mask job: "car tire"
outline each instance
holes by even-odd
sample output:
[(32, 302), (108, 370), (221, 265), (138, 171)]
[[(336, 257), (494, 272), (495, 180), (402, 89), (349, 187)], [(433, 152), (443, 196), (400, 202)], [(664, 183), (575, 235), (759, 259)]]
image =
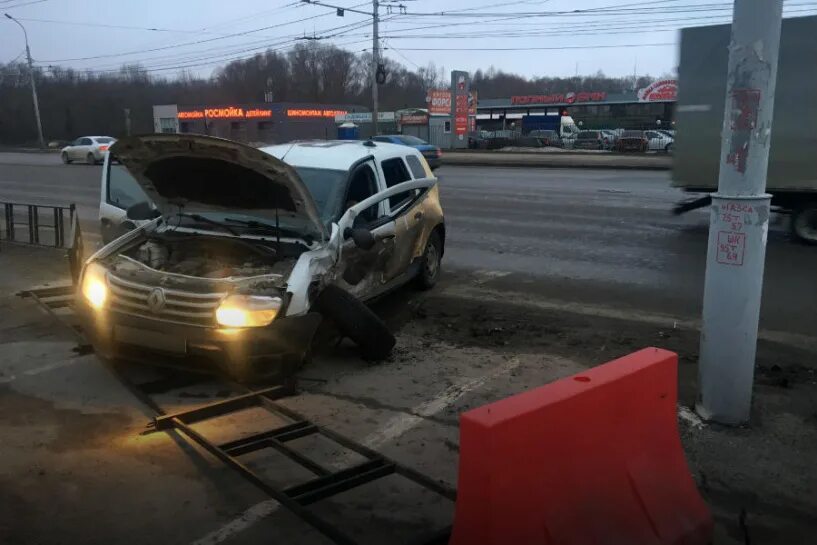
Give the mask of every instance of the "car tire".
[(69, 159), (68, 155), (66, 152), (62, 152), (61, 155), (61, 159), (64, 165), (65, 164), (69, 164), (71, 163), (71, 159)]
[(806, 244), (817, 245), (817, 200), (804, 204), (792, 211), (791, 220), (791, 231), (793, 235)]
[(430, 235), (420, 263), (420, 270), (417, 277), (417, 284), (420, 289), (429, 290), (435, 286), (439, 278), (441, 270), (443, 251), (442, 239), (438, 231), (434, 230)]
[(320, 313), (324, 318), (332, 321), (343, 335), (349, 338), (360, 347), (362, 357), (367, 360), (381, 360), (386, 358), (391, 352), (396, 342), (395, 338), (381, 319), (366, 305), (344, 289), (334, 285), (327, 285), (316, 299), (313, 309)]
[(671, 153), (673, 149), (673, 144), (670, 143), (665, 146), (664, 151), (667, 153)]
[(92, 153), (88, 153), (86, 157), (86, 164), (90, 165), (94, 165), (96, 164), (96, 160)]

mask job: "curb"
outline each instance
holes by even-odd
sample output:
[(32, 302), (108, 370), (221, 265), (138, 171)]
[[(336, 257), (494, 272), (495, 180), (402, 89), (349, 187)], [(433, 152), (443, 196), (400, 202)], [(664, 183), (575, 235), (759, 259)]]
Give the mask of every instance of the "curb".
[(584, 169), (615, 170), (633, 170), (666, 171), (672, 169), (672, 165), (648, 164), (641, 165), (635, 164), (601, 163), (578, 163), (536, 162), (498, 161), (482, 160), (478, 159), (474, 160), (447, 160), (444, 155), (440, 166), (462, 166), (485, 167), (532, 168), (548, 168), (559, 169), (563, 168)]

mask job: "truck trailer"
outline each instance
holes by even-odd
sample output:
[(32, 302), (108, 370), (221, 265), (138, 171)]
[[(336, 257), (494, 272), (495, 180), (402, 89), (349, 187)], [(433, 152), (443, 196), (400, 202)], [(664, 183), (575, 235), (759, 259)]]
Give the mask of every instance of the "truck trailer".
[[(783, 20), (774, 108), (767, 185), (767, 191), (771, 196), (774, 211), (791, 214), (791, 230), (800, 240), (817, 245), (817, 68), (817, 16), (788, 18)], [(698, 195), (677, 205), (674, 212), (681, 213), (708, 205), (710, 201), (708, 194), (717, 190), (720, 163), (721, 137), (724, 115), (728, 60), (731, 25), (719, 25), (682, 29), (679, 74), (679, 96), (676, 112), (676, 135), (672, 185)]]

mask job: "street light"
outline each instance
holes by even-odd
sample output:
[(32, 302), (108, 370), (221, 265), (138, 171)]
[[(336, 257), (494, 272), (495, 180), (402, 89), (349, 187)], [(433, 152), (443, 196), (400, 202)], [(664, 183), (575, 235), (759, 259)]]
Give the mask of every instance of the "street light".
[(30, 82), (35, 115), (37, 125), (39, 144), (41, 148), (45, 148), (45, 144), (43, 134), (37, 93), (31, 55), (26, 31), (23, 25), (16, 19), (7, 13), (5, 13), (5, 17), (16, 23), (23, 30), (25, 41), (25, 46), (30, 77)]

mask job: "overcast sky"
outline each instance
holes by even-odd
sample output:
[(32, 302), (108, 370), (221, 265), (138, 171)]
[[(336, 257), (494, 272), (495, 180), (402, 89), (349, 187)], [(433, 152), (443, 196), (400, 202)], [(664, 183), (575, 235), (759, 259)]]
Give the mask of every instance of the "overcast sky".
[[(491, 67), (530, 76), (568, 76), (602, 71), (608, 75), (659, 75), (673, 72), (677, 64), (678, 28), (727, 22), (731, 19), (731, 0), (536, 0), (516, 1), (480, 0), (403, 0), (405, 15), (394, 1), (391, 8), (381, 7), (381, 32), (385, 55), (411, 68), (433, 62), (448, 69), (474, 70)], [(32, 54), (36, 64), (69, 66), (79, 69), (114, 70), (126, 62), (139, 62), (154, 74), (173, 77), (184, 67), (202, 77), (227, 60), (249, 56), (268, 47), (283, 50), (291, 47), (297, 37), (315, 36), (357, 52), (371, 48), (371, 17), (347, 11), (342, 18), (333, 9), (289, 0), (0, 0), (0, 9), (20, 19), (28, 31)], [(0, 21), (0, 62), (23, 59), (23, 34), (14, 23), (3, 17)], [(817, 0), (787, 0), (786, 11), (789, 16), (817, 14)], [(324, 0), (328, 4), (371, 10), (371, 0)], [(575, 10), (591, 10), (578, 13), (564, 13)]]

